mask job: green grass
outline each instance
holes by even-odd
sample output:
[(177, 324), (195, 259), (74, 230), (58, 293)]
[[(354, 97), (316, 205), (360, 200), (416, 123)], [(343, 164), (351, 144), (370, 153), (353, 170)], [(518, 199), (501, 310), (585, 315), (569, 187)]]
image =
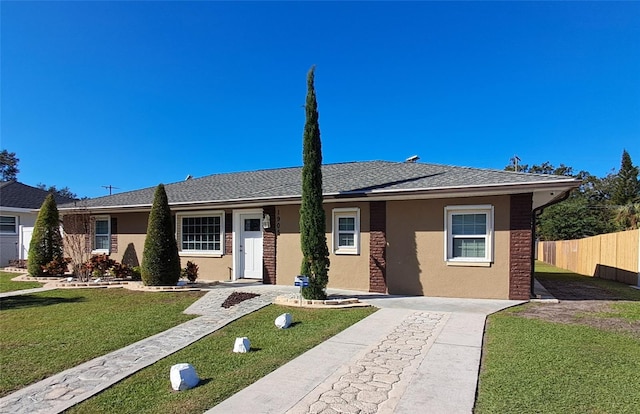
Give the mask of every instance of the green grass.
[(494, 314), (489, 318), (475, 413), (635, 413), (640, 405), (640, 341), (628, 335), (608, 332), (585, 326), (561, 324), (518, 317), (516, 312)]
[(138, 292), (121, 289), (64, 289), (4, 298), (0, 300), (0, 382), (0, 397), (15, 390), (91, 359), (105, 354), (194, 318), (181, 312), (201, 296), (203, 292), (158, 293)]
[[(311, 309), (291, 308), (271, 305), (240, 319), (184, 349), (138, 372), (96, 396), (72, 408), (69, 413), (200, 413), (210, 408), (311, 348), (374, 312), (375, 308), (331, 309)], [(203, 382), (197, 387), (188, 391), (172, 392), (169, 379), (170, 368), (174, 363), (191, 362)], [(232, 350), (235, 337), (248, 336), (251, 342), (252, 351), (245, 354), (234, 354)], [(292, 313), (295, 325), (285, 330), (276, 329), (274, 319), (284, 312)]]
[(20, 275), (16, 273), (6, 272), (0, 272), (0, 293), (8, 292), (41, 287), (43, 285), (39, 282), (25, 281), (12, 281), (11, 279)]
[(626, 319), (630, 321), (640, 321), (640, 303), (630, 302), (624, 302), (620, 303), (615, 303), (610, 306), (614, 309), (611, 312), (597, 313), (593, 316), (604, 318), (621, 318)]
[[(542, 304), (528, 304), (491, 315), (488, 319), (482, 365), (475, 411), (479, 414), (498, 413), (637, 413), (640, 406), (640, 340), (631, 334), (608, 331), (588, 326), (558, 323), (527, 318), (517, 315), (522, 309), (546, 305)], [(632, 302), (619, 302), (612, 305), (614, 312), (585, 314), (581, 316), (624, 318), (633, 321), (640, 321), (640, 292), (620, 283), (579, 275), (541, 263), (536, 263), (536, 276), (542, 280), (549, 279), (581, 283), (604, 289)]]

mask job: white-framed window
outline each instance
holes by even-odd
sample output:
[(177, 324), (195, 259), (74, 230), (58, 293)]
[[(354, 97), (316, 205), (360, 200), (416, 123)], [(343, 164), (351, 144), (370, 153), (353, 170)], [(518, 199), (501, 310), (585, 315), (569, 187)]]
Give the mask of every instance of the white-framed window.
[(17, 234), (18, 221), (16, 216), (0, 216), (0, 234)]
[(93, 242), (93, 248), (92, 253), (106, 254), (110, 254), (111, 236), (111, 220), (110, 216), (96, 216), (94, 218), (93, 231), (94, 229)]
[(468, 206), (445, 206), (445, 261), (450, 262), (475, 263), (489, 263), (493, 261), (493, 236), (494, 208), (490, 205), (472, 205)]
[(360, 208), (337, 208), (332, 210), (332, 228), (333, 252), (336, 254), (349, 254), (358, 255), (360, 252)]
[(200, 211), (198, 212), (185, 212), (176, 214), (178, 247), (181, 253), (192, 254), (223, 254), (224, 246), (224, 211)]

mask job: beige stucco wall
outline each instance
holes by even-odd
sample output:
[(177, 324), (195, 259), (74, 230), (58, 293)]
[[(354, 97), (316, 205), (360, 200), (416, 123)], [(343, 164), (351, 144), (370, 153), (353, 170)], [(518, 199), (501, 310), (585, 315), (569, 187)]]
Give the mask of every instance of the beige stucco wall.
[[(117, 231), (118, 251), (111, 253), (110, 258), (129, 265), (140, 265), (142, 262), (142, 257), (146, 234), (146, 229), (148, 221), (148, 213), (141, 213), (113, 214), (110, 216), (117, 219)], [(122, 260), (126, 255), (126, 260)]]
[[(448, 297), (491, 298), (507, 299), (509, 294), (509, 240), (510, 200), (509, 196), (427, 200), (387, 201), (387, 281), (389, 293)], [(494, 260), (490, 267), (450, 266), (444, 261), (444, 207), (450, 205), (477, 205), (490, 204), (494, 206), (494, 231), (495, 235)]]
[[(367, 291), (369, 287), (369, 202), (360, 202), (358, 203), (333, 203), (324, 205), (326, 217), (326, 232), (327, 242), (330, 254), (329, 287)], [(299, 274), (302, 258), (299, 229), (299, 205), (276, 206), (277, 246), (277, 254), (276, 276), (278, 284), (289, 285), (293, 284), (295, 276)], [(332, 252), (332, 209), (337, 208), (353, 208), (354, 206), (360, 208), (360, 255), (337, 255)]]
[(226, 254), (221, 257), (181, 256), (181, 267), (186, 267), (187, 261), (191, 261), (199, 266), (199, 271), (198, 276), (199, 280), (219, 280), (217, 281), (231, 280), (232, 266), (233, 266), (231, 254)]
[[(127, 257), (125, 263), (134, 264), (136, 260), (141, 265), (148, 220), (148, 213), (128, 213), (124, 214), (112, 214), (111, 217), (116, 217), (118, 224), (117, 234), (118, 242), (118, 251), (111, 254), (110, 257), (119, 262), (123, 262), (123, 257)], [(196, 263), (199, 267), (199, 279), (204, 280), (229, 280), (232, 263), (232, 254), (226, 254), (220, 257), (185, 256), (181, 254), (181, 267), (186, 267), (187, 260)]]
[[(452, 297), (496, 298), (504, 299), (509, 297), (509, 236), (510, 196), (491, 197), (427, 200), (390, 201), (386, 204), (387, 250), (386, 254), (388, 290), (390, 294), (405, 294)], [(325, 205), (327, 242), (330, 252), (329, 287), (369, 291), (369, 231), (370, 211), (368, 202), (353, 203), (331, 203)], [(450, 266), (444, 261), (444, 208), (448, 205), (473, 205), (490, 204), (494, 206), (494, 261), (490, 267)], [(271, 220), (277, 231), (276, 274), (277, 284), (292, 285), (295, 276), (299, 274), (302, 255), (300, 248), (299, 219), (299, 205), (276, 206), (276, 217)], [(360, 255), (337, 255), (332, 252), (332, 209), (358, 207), (360, 211)], [(118, 220), (118, 252), (112, 254), (112, 258), (122, 262), (124, 256), (142, 261), (148, 213), (113, 214)], [(188, 259), (199, 265), (201, 279), (218, 280), (229, 280), (233, 263), (232, 255), (228, 253), (220, 257), (180, 257), (184, 268)]]

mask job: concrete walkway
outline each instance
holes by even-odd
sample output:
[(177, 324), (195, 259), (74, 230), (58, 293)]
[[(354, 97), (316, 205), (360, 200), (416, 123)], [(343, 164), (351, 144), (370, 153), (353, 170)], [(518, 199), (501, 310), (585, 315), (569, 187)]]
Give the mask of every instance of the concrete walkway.
[(517, 301), (384, 296), (341, 291), (339, 293), (355, 296), (381, 309), (377, 312), (295, 359), (211, 409), (206, 413), (320, 413), (324, 414), (341, 413), (471, 413), (474, 405), (486, 315), (524, 302)]
[[(223, 285), (213, 289), (187, 309), (184, 313), (204, 315), (170, 329), (103, 356), (94, 359), (24, 388), (0, 399), (0, 413), (58, 413), (86, 399), (145, 367), (181, 349), (243, 316), (272, 303), (276, 296), (291, 293), (295, 289), (279, 286), (245, 286), (241, 288)], [(259, 293), (259, 297), (244, 301), (227, 309), (221, 307), (222, 302), (235, 290)], [(15, 296), (19, 292), (12, 292)]]
[(42, 287), (38, 288), (26, 289), (16, 291), (12, 291), (1, 293), (0, 294), (0, 298), (3, 298), (15, 296), (24, 295), (41, 292), (52, 290), (56, 290), (56, 287)]

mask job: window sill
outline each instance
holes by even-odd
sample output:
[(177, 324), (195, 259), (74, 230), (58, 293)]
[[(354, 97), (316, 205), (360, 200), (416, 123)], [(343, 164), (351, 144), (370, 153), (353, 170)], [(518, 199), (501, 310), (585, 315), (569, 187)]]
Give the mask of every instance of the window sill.
[(333, 252), (336, 255), (358, 255), (360, 254), (359, 251), (355, 250), (337, 250)]
[(185, 251), (179, 251), (179, 256), (182, 257), (202, 257), (219, 258), (224, 257), (222, 253), (207, 252)]
[(99, 250), (92, 250), (91, 253), (93, 255), (110, 255), (110, 251), (109, 250), (101, 249)]
[(453, 266), (474, 267), (491, 267), (492, 263), (490, 262), (468, 261), (451, 261), (451, 260), (446, 262), (447, 266)]

